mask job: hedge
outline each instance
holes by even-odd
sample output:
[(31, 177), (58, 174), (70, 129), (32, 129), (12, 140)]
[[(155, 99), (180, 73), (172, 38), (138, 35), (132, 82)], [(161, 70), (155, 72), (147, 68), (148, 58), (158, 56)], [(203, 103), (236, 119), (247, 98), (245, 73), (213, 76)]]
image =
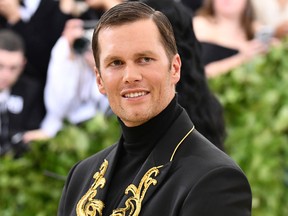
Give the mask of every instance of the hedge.
[(253, 216), (284, 216), (288, 215), (288, 88), (288, 40), (284, 40), (281, 46), (274, 47), (267, 55), (259, 57), (248, 63), (232, 71), (226, 75), (209, 80), (209, 85), (216, 94), (224, 107), (224, 110), (228, 136), (225, 145), (227, 151), (232, 158), (235, 159), (247, 175), (252, 188), (253, 198)]
[(119, 138), (120, 132), (118, 123), (115, 117), (105, 118), (99, 115), (88, 122), (80, 126), (71, 125), (66, 123), (65, 128), (53, 139), (46, 141), (32, 143), (30, 146), (30, 151), (20, 158), (14, 160), (12, 154), (6, 156), (0, 159), (0, 216), (12, 216), (16, 215), (27, 216), (48, 216), (57, 215), (57, 210), (62, 190), (67, 175), (70, 169), (75, 163), (112, 144)]

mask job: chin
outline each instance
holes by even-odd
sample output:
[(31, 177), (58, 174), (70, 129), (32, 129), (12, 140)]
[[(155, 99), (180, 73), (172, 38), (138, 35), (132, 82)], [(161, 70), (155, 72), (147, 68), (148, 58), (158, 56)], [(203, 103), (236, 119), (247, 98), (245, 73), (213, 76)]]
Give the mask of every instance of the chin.
[(133, 114), (125, 115), (125, 118), (121, 118), (123, 122), (124, 122), (126, 126), (131, 127), (139, 126), (140, 125), (148, 121), (149, 121), (150, 118), (146, 115), (143, 115), (143, 113), (139, 114)]

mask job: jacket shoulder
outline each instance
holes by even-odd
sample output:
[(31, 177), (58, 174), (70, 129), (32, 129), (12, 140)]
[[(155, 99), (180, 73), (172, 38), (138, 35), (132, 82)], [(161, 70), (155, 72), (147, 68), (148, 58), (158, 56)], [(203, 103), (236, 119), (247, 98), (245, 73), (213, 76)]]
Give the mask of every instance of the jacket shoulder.
[(184, 167), (189, 167), (187, 171), (190, 172), (198, 172), (199, 175), (209, 172), (215, 169), (224, 168), (234, 169), (238, 171), (244, 173), (241, 169), (233, 159), (229, 155), (218, 148), (202, 135), (195, 129), (193, 132), (181, 146), (176, 154), (177, 163), (183, 164), (181, 163), (188, 164), (180, 167), (186, 168)]

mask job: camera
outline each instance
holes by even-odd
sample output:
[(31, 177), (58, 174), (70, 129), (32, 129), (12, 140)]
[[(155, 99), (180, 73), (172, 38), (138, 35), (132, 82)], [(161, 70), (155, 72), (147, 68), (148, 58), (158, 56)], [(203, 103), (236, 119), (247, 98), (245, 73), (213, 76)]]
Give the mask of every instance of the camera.
[(269, 44), (274, 34), (274, 33), (273, 29), (267, 26), (263, 27), (260, 31), (256, 32), (255, 38), (261, 42), (265, 44)]
[(84, 29), (84, 36), (75, 40), (73, 44), (73, 48), (74, 52), (78, 54), (82, 54), (86, 52), (89, 48), (91, 46), (93, 33), (95, 27), (98, 21), (99, 20), (85, 20), (84, 23), (83, 27)]

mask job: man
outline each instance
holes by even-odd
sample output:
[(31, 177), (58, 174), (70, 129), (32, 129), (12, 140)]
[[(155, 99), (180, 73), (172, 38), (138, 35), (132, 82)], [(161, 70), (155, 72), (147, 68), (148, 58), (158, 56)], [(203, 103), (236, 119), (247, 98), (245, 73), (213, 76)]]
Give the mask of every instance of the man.
[[(25, 131), (38, 128), (42, 119), (41, 110), (41, 101), (37, 100), (39, 93), (40, 86), (35, 81), (21, 75), (26, 62), (23, 39), (15, 33), (9, 30), (0, 30), (0, 133), (0, 154), (4, 155), (15, 147), (22, 139), (22, 135)], [(17, 151), (17, 155), (21, 154), (21, 152)]]
[(136, 2), (127, 2), (113, 7), (102, 16), (95, 29), (92, 44), (96, 65), (97, 82), (100, 92), (107, 95), (111, 108), (119, 118), (123, 133), (118, 143), (77, 164), (70, 172), (61, 198), (58, 215), (135, 215), (158, 215), (173, 216), (177, 215), (226, 216), (246, 216), (251, 215), (251, 192), (249, 184), (245, 176), (241, 170), (228, 156), (213, 145), (197, 131), (186, 112), (177, 102), (175, 87), (180, 78), (181, 61), (178, 54), (172, 28), (168, 20), (161, 12), (157, 11), (142, 3)]

